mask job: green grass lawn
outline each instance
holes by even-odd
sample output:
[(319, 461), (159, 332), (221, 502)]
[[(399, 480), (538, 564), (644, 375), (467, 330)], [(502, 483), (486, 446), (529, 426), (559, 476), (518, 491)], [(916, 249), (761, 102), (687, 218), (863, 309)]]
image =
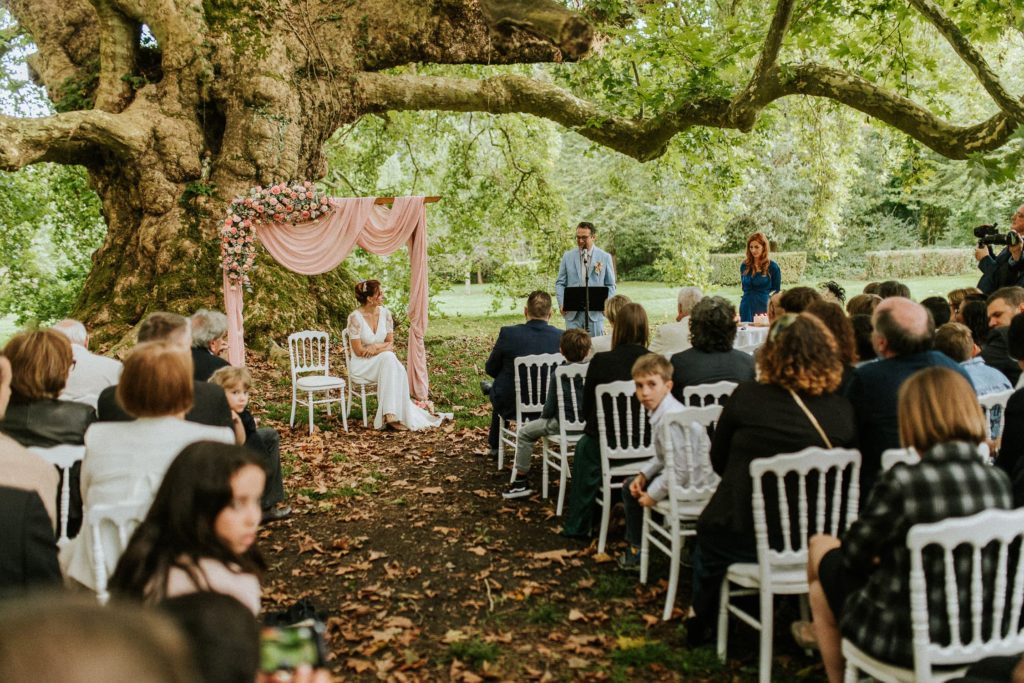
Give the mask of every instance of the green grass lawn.
[[(461, 285), (433, 298), (444, 317), (433, 317), (428, 335), (451, 336), (459, 330), (478, 330), (484, 321), (497, 326), (521, 321), (524, 302), (504, 301), (496, 313), (490, 313), (492, 302), (490, 285), (471, 285), (469, 293)], [(676, 295), (680, 286), (658, 282), (625, 282), (620, 282), (617, 291), (644, 305), (653, 324), (659, 324), (675, 318), (676, 313)], [(966, 275), (913, 278), (901, 280), (911, 288), (913, 298), (919, 301), (930, 296), (945, 296), (951, 289), (976, 285), (978, 275), (971, 273)], [(711, 288), (705, 293), (727, 297), (738, 306), (741, 294), (740, 286)], [(862, 291), (868, 280), (838, 280), (839, 284), (845, 288), (848, 298)], [(819, 279), (794, 283), (784, 283), (785, 287), (801, 285), (817, 286)], [(561, 324), (557, 314), (553, 323)], [(552, 282), (548, 291), (555, 291)]]

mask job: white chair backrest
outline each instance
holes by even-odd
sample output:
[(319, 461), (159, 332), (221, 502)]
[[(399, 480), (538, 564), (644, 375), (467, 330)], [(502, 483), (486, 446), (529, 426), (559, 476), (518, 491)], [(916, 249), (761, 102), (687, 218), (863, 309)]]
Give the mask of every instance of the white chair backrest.
[(342, 331), (342, 338), (343, 354), (346, 365), (349, 369), (351, 366), (351, 356), (350, 335), (347, 328)]
[(892, 449), (886, 449), (881, 456), (881, 463), (882, 471), (887, 471), (893, 467), (896, 463), (904, 463), (912, 465), (920, 462), (920, 455), (912, 448), (894, 448)]
[[(758, 556), (763, 573), (767, 565), (805, 565), (807, 561), (807, 542), (811, 535), (823, 532), (837, 537), (858, 517), (860, 453), (854, 449), (810, 447), (796, 453), (752, 460), (749, 467), (753, 483), (753, 515)], [(765, 475), (774, 475), (773, 490), (777, 497), (777, 519), (768, 520), (765, 499)], [(782, 548), (772, 547), (768, 527), (770, 521), (777, 522)], [(816, 492), (812, 518), (808, 496), (808, 481), (811, 474)], [(796, 519), (790, 518), (794, 502), (796, 509)]]
[[(987, 394), (979, 397), (978, 400), (985, 414), (986, 420), (986, 427), (991, 434), (987, 435), (991, 438), (997, 438), (1001, 436), (1005, 423), (1005, 412), (1006, 404), (1010, 397), (1014, 393), (1014, 389), (1009, 389), (1004, 391)], [(998, 426), (993, 430), (992, 425), (994, 421)]]
[[(971, 662), (994, 655), (1018, 655), (1024, 648), (1024, 631), (1021, 624), (1022, 608), (1024, 601), (1024, 559), (1020, 552), (1024, 531), (1024, 510), (989, 510), (970, 516), (911, 526), (906, 537), (911, 561), (910, 580), (911, 613), (916, 679), (931, 680), (931, 666)], [(935, 608), (944, 603), (945, 622), (949, 627), (949, 644), (931, 643), (929, 607)], [(926, 574), (924, 552), (929, 547), (928, 553), (941, 552), (943, 570), (939, 576)], [(967, 599), (961, 603), (958, 594), (967, 591)]]
[(553, 377), (555, 370), (563, 360), (562, 354), (557, 353), (550, 354), (534, 354), (517, 357), (514, 362), (514, 380), (516, 396), (516, 416), (517, 424), (521, 424), (526, 416), (535, 417), (539, 415), (543, 408), (547, 396), (548, 380)]
[(647, 412), (635, 397), (635, 383), (631, 381), (616, 381), (596, 386), (596, 407), (601, 455), (602, 459), (615, 460), (630, 460), (654, 456), (654, 446)]
[(48, 462), (60, 468), (62, 472), (62, 479), (59, 492), (53, 494), (59, 494), (59, 518), (57, 522), (57, 528), (58, 544), (62, 546), (68, 542), (68, 524), (70, 509), (70, 472), (75, 463), (84, 459), (86, 449), (85, 445), (60, 445), (46, 448), (38, 447), (27, 448)]
[[(710, 442), (706, 439), (709, 428), (713, 428), (721, 415), (722, 407), (718, 405), (710, 405), (705, 407), (689, 407), (680, 412), (668, 415), (662, 423), (662, 440), (666, 445), (673, 444), (672, 433), (673, 426), (682, 427), (684, 436), (682, 442), (674, 445), (677, 450), (672, 457), (666, 457), (664, 469), (666, 478), (672, 485), (669, 489), (670, 498), (681, 501), (707, 499), (717, 487), (720, 479), (710, 465)], [(706, 445), (699, 451), (694, 447), (706, 441)]]
[[(714, 404), (722, 405), (727, 397), (729, 397), (737, 385), (737, 382), (723, 381), (713, 383), (701, 384), (684, 387), (682, 391), (682, 403), (686, 406), (696, 405), (703, 406)], [(693, 397), (697, 397), (699, 401), (693, 402)]]
[[(150, 506), (150, 501), (140, 502), (135, 501), (117, 504), (93, 505), (84, 512), (83, 532), (91, 535), (92, 562), (96, 588), (100, 602), (105, 604), (108, 598), (107, 585), (109, 573), (116, 564), (127, 545), (131, 535), (145, 516)], [(103, 531), (110, 527), (115, 531), (114, 535)]]
[(298, 374), (318, 372), (325, 375), (329, 374), (329, 336), (326, 332), (312, 331), (307, 330), (289, 335), (288, 342), (291, 370), (293, 380)]
[[(589, 363), (572, 363), (567, 365), (559, 366), (555, 371), (560, 437), (565, 438), (569, 432), (581, 432), (585, 425), (582, 414), (582, 391), (577, 392), (575, 388), (582, 385), (585, 379)], [(566, 390), (569, 386), (573, 389), (566, 394)]]

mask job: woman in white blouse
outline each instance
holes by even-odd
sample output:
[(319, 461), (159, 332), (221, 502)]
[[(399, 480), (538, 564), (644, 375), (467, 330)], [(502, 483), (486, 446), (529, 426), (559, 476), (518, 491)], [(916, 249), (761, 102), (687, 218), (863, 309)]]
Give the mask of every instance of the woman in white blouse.
[(366, 382), (376, 383), (378, 388), (378, 407), (374, 420), (374, 428), (379, 429), (385, 426), (398, 430), (420, 430), (439, 425), (442, 420), (413, 403), (409, 395), (408, 375), (404, 366), (393, 351), (393, 339), (394, 323), (390, 312), (382, 304), (384, 296), (380, 282), (376, 280), (365, 280), (358, 283), (355, 288), (356, 299), (362, 305), (350, 314), (347, 328), (352, 350), (350, 368), (351, 376)]
[[(186, 446), (199, 441), (234, 443), (234, 434), (227, 427), (214, 427), (185, 421), (184, 417), (193, 403), (192, 360), (188, 352), (164, 342), (146, 342), (138, 345), (127, 359), (116, 392), (117, 400), (126, 412), (137, 419), (130, 422), (95, 422), (85, 434), (86, 453), (82, 465), (81, 484), (83, 505), (87, 518), (91, 505), (137, 503), (145, 513), (170, 463)], [(61, 551), (61, 563), (65, 576), (90, 588), (96, 588), (92, 562), (92, 534), (84, 527), (82, 532)], [(103, 533), (110, 536), (104, 543), (105, 548), (119, 547), (114, 528), (104, 528)], [(109, 555), (105, 558), (108, 572), (112, 571), (118, 558)]]

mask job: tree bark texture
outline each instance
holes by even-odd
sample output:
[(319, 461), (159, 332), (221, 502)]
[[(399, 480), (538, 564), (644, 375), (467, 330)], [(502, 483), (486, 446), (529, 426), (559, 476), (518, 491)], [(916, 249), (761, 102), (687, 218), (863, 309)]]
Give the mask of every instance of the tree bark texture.
[[(678, 97), (671, 109), (638, 119), (616, 116), (548, 81), (507, 74), (479, 80), (387, 74), (388, 68), (420, 62), (492, 65), (576, 60), (586, 55), (594, 36), (588, 22), (556, 0), (387, 0), (278, 2), (274, 0), (1, 0), (39, 48), (29, 61), (31, 74), (47, 91), (60, 113), (40, 119), (0, 118), (0, 169), (11, 170), (42, 161), (85, 165), (102, 203), (109, 230), (75, 311), (104, 343), (122, 340), (149, 311), (163, 309), (186, 313), (219, 303), (218, 227), (227, 201), (254, 185), (286, 180), (318, 179), (326, 173), (323, 144), (338, 127), (368, 113), (396, 110), (522, 112), (552, 119), (601, 144), (643, 161), (661, 155), (674, 135), (694, 125), (750, 130), (761, 110), (780, 96), (808, 95), (835, 99), (895, 126), (946, 156), (955, 158), (999, 148), (1018, 128), (1022, 111), (967, 40), (931, 0), (912, 0), (923, 16), (943, 33), (1001, 107), (989, 120), (969, 125), (950, 124), (912, 101), (841, 70), (814, 63), (781, 63), (793, 2), (778, 0), (774, 16), (765, 20), (765, 41), (747, 85), (728, 95)], [(247, 324), (252, 340), (313, 325), (340, 326), (353, 300), (344, 271), (311, 279), (288, 273), (263, 257), (247, 302)], [(156, 38), (157, 48), (139, 46), (142, 25)]]

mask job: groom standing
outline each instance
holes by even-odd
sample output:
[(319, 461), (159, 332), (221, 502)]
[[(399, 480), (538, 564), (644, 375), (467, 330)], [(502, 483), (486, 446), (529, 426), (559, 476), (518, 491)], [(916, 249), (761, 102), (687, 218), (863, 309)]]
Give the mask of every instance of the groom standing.
[[(576, 231), (577, 249), (569, 250), (563, 255), (555, 285), (557, 298), (561, 312), (565, 319), (567, 329), (586, 327), (586, 311), (567, 311), (564, 306), (565, 287), (582, 287), (586, 279), (591, 287), (608, 286), (608, 298), (615, 294), (616, 286), (611, 255), (595, 246), (596, 230), (591, 222), (579, 222)], [(604, 315), (600, 312), (591, 312), (589, 333), (593, 337), (603, 335)]]

